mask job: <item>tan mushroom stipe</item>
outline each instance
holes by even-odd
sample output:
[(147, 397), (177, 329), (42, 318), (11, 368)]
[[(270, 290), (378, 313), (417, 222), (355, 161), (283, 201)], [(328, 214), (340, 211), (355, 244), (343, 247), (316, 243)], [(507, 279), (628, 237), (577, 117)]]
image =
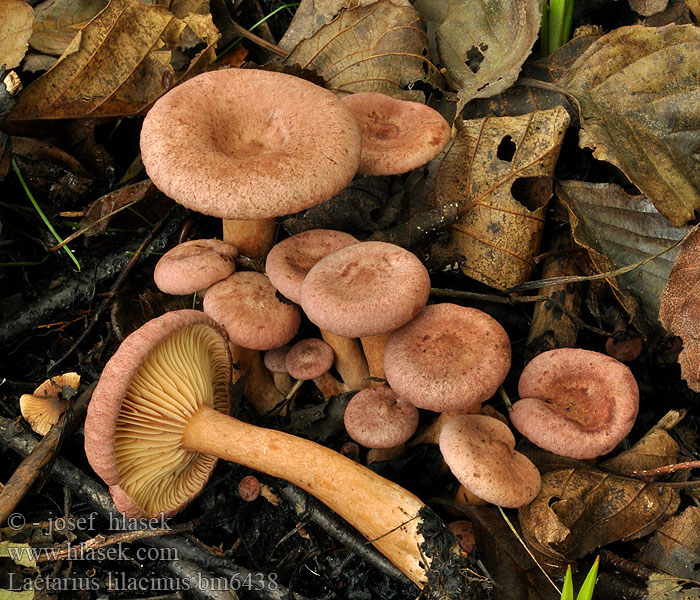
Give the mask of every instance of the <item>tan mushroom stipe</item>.
[[(117, 508), (132, 516), (175, 514), (203, 487), (217, 456), (286, 480), (312, 494), (356, 528), (418, 586), (425, 585), (430, 564), (438, 556), (436, 547), (420, 533), (424, 526), (444, 530), (439, 521), (420, 500), (397, 485), (328, 448), (291, 435), (246, 424), (225, 414), (228, 402), (230, 370), (227, 341), (222, 329), (204, 313), (187, 310), (169, 313), (151, 321), (125, 339), (104, 370), (89, 407), (85, 427), (86, 453), (93, 468), (110, 486)], [(458, 553), (442, 546), (439, 560), (458, 561)]]
[(453, 418), (444, 425), (440, 437), (440, 448), (446, 462), (455, 476), (466, 489), (486, 501), (503, 507), (516, 508), (529, 503), (535, 498), (539, 491), (541, 483), (539, 472), (533, 463), (522, 454), (514, 450), (515, 440), (509, 428), (499, 420), (482, 415), (462, 415)]
[(362, 152), (358, 171), (362, 174), (371, 175), (389, 175), (405, 173), (423, 165), (437, 156), (450, 139), (451, 131), (449, 125), (437, 111), (421, 103), (399, 100), (380, 93), (364, 92), (348, 95), (342, 98), (357, 120), (362, 134)]
[(76, 391), (80, 383), (80, 375), (74, 372), (70, 372), (48, 379), (37, 388), (33, 394), (23, 394), (19, 400), (21, 414), (35, 432), (42, 436), (46, 435), (52, 426), (59, 422), (60, 417), (70, 405), (70, 400), (63, 397), (63, 387), (69, 387)]
[(142, 160), (149, 176), (158, 188), (177, 202), (200, 213), (231, 220), (256, 220), (250, 240), (246, 225), (224, 227), (224, 241), (234, 244), (242, 254), (262, 257), (267, 251), (274, 236), (274, 217), (298, 212), (325, 201), (343, 189), (353, 179), (359, 163), (361, 137), (354, 117), (333, 93), (302, 79), (281, 73), (251, 69), (227, 69), (203, 73), (175, 87), (155, 102), (144, 120), (141, 135)]

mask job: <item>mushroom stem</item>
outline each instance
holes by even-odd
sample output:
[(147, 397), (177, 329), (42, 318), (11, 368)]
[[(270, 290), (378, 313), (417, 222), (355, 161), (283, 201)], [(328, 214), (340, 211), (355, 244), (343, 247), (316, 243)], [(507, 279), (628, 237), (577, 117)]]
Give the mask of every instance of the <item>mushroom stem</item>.
[(239, 254), (255, 258), (263, 258), (273, 245), (276, 231), (276, 221), (272, 218), (266, 219), (238, 220), (223, 219), (223, 241), (233, 245), (238, 249)]
[[(384, 372), (383, 363), (384, 349), (391, 332), (387, 332), (380, 334), (361, 338), (361, 343), (368, 366), (370, 378), (385, 379), (386, 377)], [(379, 385), (382, 383), (373, 381), (369, 385)]]
[(371, 542), (412, 581), (422, 587), (426, 582), (426, 571), (430, 568), (422, 552), (425, 540), (421, 533), (425, 506), (419, 499), (402, 488), (340, 454), (316, 443), (274, 430), (261, 428), (242, 422), (204, 405), (191, 417), (184, 431), (182, 442), (184, 449), (216, 456), (291, 482), (314, 496), (346, 520)]
[[(277, 389), (272, 381), (268, 372), (265, 368), (259, 351), (245, 348), (229, 343), (232, 359), (234, 364), (233, 383), (249, 369), (249, 374), (244, 391), (244, 395), (257, 412), (264, 413), (278, 405), (284, 398), (283, 394)], [(283, 414), (287, 410), (283, 408)]]
[(369, 370), (359, 342), (355, 339), (336, 335), (327, 331), (321, 330), (322, 336), (325, 342), (333, 348), (335, 355), (335, 360), (334, 364), (348, 390), (357, 390), (366, 388), (369, 384)]
[(339, 381), (328, 372), (326, 372), (313, 380), (314, 383), (326, 400), (330, 399), (332, 396), (336, 396), (349, 391), (348, 387)]

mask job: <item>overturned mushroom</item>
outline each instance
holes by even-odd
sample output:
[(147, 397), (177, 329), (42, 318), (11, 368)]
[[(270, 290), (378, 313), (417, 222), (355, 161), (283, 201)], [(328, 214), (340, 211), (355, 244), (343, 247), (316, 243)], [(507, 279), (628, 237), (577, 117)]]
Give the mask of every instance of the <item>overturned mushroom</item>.
[(611, 451), (627, 436), (636, 419), (639, 402), (639, 391), (636, 381), (629, 368), (613, 358), (603, 354), (582, 349), (562, 348), (542, 353), (525, 366), (519, 382), (520, 400), (514, 403), (510, 416), (513, 426), (534, 443), (542, 448), (563, 456), (580, 459), (594, 458)]
[(23, 394), (20, 399), (20, 410), (22, 415), (34, 431), (40, 435), (46, 435), (52, 426), (58, 423), (60, 416), (66, 411), (70, 404), (70, 394), (64, 393), (67, 391), (75, 393), (80, 383), (80, 375), (74, 372), (70, 372), (48, 379), (43, 383), (31, 394)]
[(454, 539), (439, 520), (418, 498), (391, 482), (326, 447), (278, 431), (259, 428), (228, 416), (230, 365), (228, 346), (223, 330), (203, 312), (186, 310), (169, 313), (149, 322), (126, 338), (106, 366), (93, 395), (85, 425), (85, 450), (92, 467), (109, 485), (117, 508), (130, 516), (176, 514), (204, 487), (217, 456), (291, 482), (317, 497), (354, 526), (414, 582), (423, 587), (429, 583), (439, 595), (441, 587), (457, 583), (456, 589), (480, 586), (488, 590), (488, 583), (464, 579), (460, 573), (462, 567)]

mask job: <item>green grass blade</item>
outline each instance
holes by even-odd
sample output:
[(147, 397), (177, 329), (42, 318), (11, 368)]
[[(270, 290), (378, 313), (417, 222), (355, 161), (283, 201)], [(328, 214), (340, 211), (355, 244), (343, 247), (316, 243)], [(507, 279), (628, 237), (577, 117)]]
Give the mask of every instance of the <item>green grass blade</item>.
[(542, 12), (540, 38), (540, 56), (545, 57), (549, 52), (549, 5), (548, 0), (542, 0), (542, 4), (541, 8)]
[(576, 600), (592, 600), (597, 577), (600, 557), (598, 556), (595, 561), (582, 585)]
[(566, 0), (566, 4), (564, 18), (564, 22), (562, 30), (562, 37), (560, 41), (560, 46), (564, 45), (568, 42), (571, 37), (571, 31), (572, 27), (573, 15), (574, 0)]
[(549, 29), (548, 52), (551, 53), (555, 51), (560, 45), (560, 41), (562, 37), (562, 29), (563, 29), (566, 4), (566, 0), (550, 0), (549, 15)]
[[(28, 187), (24, 179), (14, 158), (12, 158), (11, 162), (13, 169), (17, 176), (27, 196), (41, 219), (59, 244), (64, 241), (56, 231), (36, 201)], [(80, 264), (67, 245), (62, 247), (64, 250), (75, 264), (79, 272), (81, 269)]]
[(561, 600), (573, 600), (573, 583), (571, 569), (570, 565), (568, 565), (562, 588)]

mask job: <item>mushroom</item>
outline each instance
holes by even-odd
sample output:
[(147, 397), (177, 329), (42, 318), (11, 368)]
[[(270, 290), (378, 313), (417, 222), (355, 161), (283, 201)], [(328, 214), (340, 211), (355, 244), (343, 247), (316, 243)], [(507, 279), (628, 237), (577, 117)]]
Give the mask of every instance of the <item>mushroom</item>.
[(230, 276), (235, 270), (235, 259), (239, 253), (236, 247), (223, 241), (212, 239), (200, 239), (184, 242), (179, 244), (164, 254), (157, 263), (154, 272), (154, 281), (157, 287), (166, 294), (185, 295), (203, 291), (218, 282)]
[[(425, 586), (433, 563), (443, 570), (460, 571), (458, 555), (440, 534), (446, 530), (435, 515), (420, 500), (397, 485), (328, 448), (288, 434), (247, 424), (227, 415), (229, 400), (230, 362), (225, 332), (207, 314), (197, 311), (185, 310), (168, 313), (151, 321), (127, 337), (105, 367), (91, 400), (85, 424), (85, 451), (94, 470), (109, 486), (117, 509), (132, 517), (176, 514), (202, 490), (218, 457), (291, 482), (313, 495), (355, 527), (417, 585)], [(449, 585), (448, 580), (433, 585)]]
[[(266, 272), (272, 284), (286, 297), (296, 303), (300, 303), (300, 292), (303, 281), (309, 271), (319, 260), (340, 249), (358, 242), (352, 235), (338, 231), (315, 228), (290, 237), (275, 245), (267, 255), (265, 266)], [(366, 362), (359, 344), (354, 339), (346, 338), (321, 330), (324, 340), (333, 348), (336, 368), (348, 390), (359, 389), (366, 386), (369, 374)]]
[(524, 455), (514, 450), (515, 440), (508, 426), (496, 419), (482, 415), (461, 415), (450, 420), (442, 429), (439, 443), (442, 454), (451, 471), (465, 488), (483, 500), (503, 507), (516, 508), (529, 503), (537, 496), (541, 484), (539, 471)]
[(281, 301), (276, 295), (276, 291), (264, 274), (246, 271), (236, 273), (209, 288), (203, 300), (203, 310), (224, 327), (232, 344), (231, 352), (234, 360), (243, 370), (250, 368), (250, 375), (244, 391), (246, 396), (258, 412), (265, 413), (278, 406), (283, 399), (264, 369), (258, 350), (266, 350), (284, 345), (295, 336), (302, 317), (297, 306)]
[(505, 331), (496, 320), (480, 310), (447, 303), (428, 306), (413, 320), (392, 333), (385, 348), (384, 365), (387, 381), (397, 394), (420, 408), (441, 412), (463, 412), (474, 409), (494, 394), (505, 378), (510, 368), (510, 341)]
[(449, 125), (437, 111), (421, 103), (399, 100), (380, 93), (364, 92), (344, 96), (342, 100), (354, 115), (359, 125), (362, 136), (362, 150), (358, 172), (368, 175), (388, 175), (404, 173), (419, 167), (436, 157), (450, 139), (451, 131)]
[(80, 375), (74, 372), (70, 372), (46, 380), (31, 394), (22, 394), (19, 402), (21, 414), (35, 432), (42, 436), (46, 435), (52, 426), (59, 422), (60, 417), (70, 405), (70, 398), (72, 394), (65, 394), (68, 390), (77, 391), (80, 383)]
[(515, 428), (536, 445), (553, 453), (577, 459), (594, 458), (611, 451), (627, 436), (636, 419), (639, 402), (639, 390), (635, 379), (628, 367), (608, 355), (583, 349), (561, 348), (542, 353), (525, 366), (519, 381), (519, 394), (521, 399), (513, 404), (510, 418)]
[(377, 335), (393, 330), (408, 322), (425, 306), (430, 290), (430, 279), (427, 270), (414, 254), (396, 245), (373, 241), (354, 244), (341, 249), (323, 258), (309, 272), (301, 285), (300, 303), (309, 319), (323, 330), (334, 334), (351, 338)]
[(408, 402), (402, 401), (391, 388), (384, 386), (376, 386), (359, 391), (349, 402), (344, 413), (344, 423), (347, 432), (353, 440), (368, 448), (393, 448), (406, 442), (415, 432), (418, 424), (419, 416), (417, 408)]
[(156, 186), (175, 201), (195, 211), (224, 219), (224, 241), (234, 244), (242, 254), (263, 257), (274, 240), (275, 226), (274, 217), (297, 212), (325, 201), (343, 189), (354, 177), (359, 163), (361, 138), (355, 119), (343, 103), (331, 92), (302, 79), (281, 73), (251, 69), (227, 69), (203, 73), (175, 87), (157, 100), (146, 116), (141, 133), (141, 154), (146, 171)]
[(286, 365), (286, 356), (291, 346), (285, 345), (266, 351), (263, 358), (263, 362), (266, 368), (272, 375), (275, 386), (280, 392), (286, 396), (293, 387), (293, 382), (288, 372)]
[(287, 395), (288, 400), (294, 394), (304, 381), (313, 380), (318, 389), (327, 398), (346, 391), (343, 385), (328, 372), (334, 364), (334, 352), (332, 347), (322, 340), (315, 338), (307, 338), (296, 343), (289, 350), (285, 359), (285, 365), (290, 376), (296, 378), (297, 382)]

